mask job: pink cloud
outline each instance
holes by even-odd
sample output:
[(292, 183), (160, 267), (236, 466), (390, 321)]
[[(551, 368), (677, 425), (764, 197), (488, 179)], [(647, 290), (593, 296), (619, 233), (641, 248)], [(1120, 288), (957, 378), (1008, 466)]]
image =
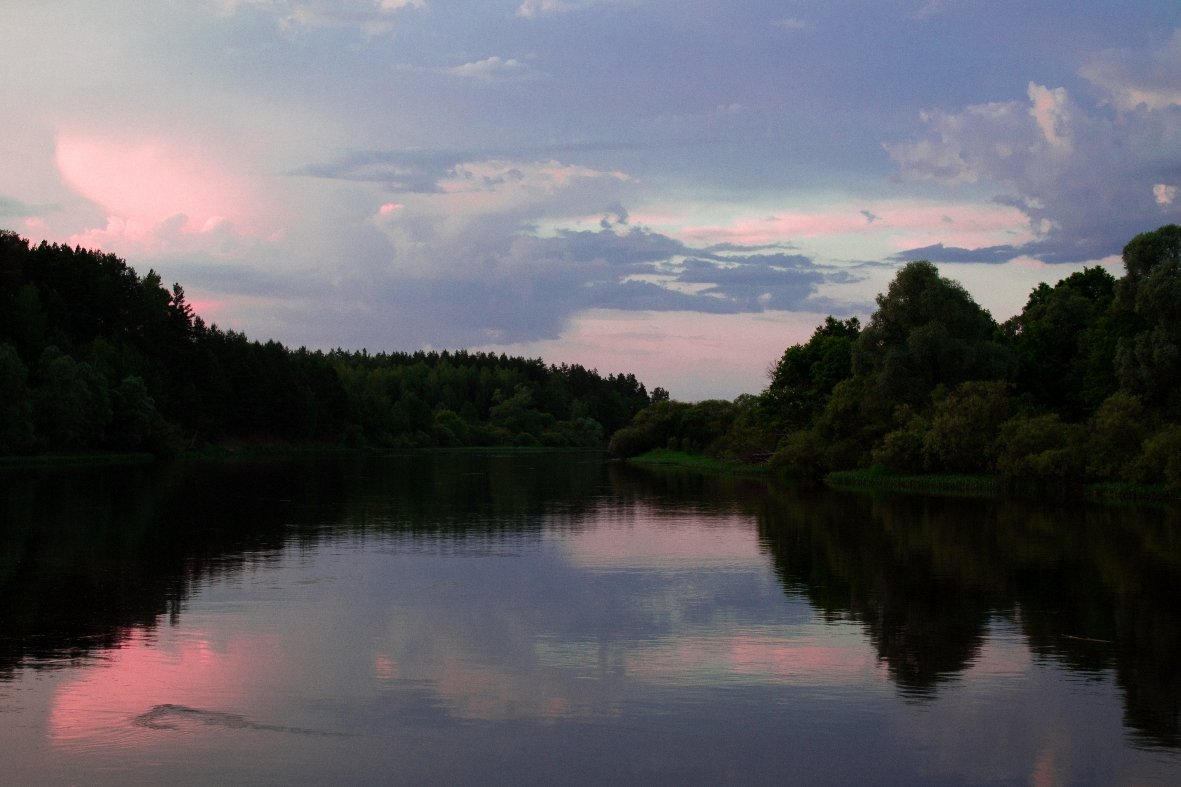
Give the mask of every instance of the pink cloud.
[[(676, 233), (685, 239), (701, 243), (731, 243), (756, 246), (833, 236), (879, 236), (888, 249), (899, 250), (938, 243), (967, 248), (1021, 243), (1033, 239), (1028, 215), (1016, 207), (991, 203), (965, 203), (899, 201), (837, 206), (810, 211), (790, 211), (755, 217), (740, 217), (726, 224), (686, 225)], [(644, 223), (644, 215), (636, 215), (634, 220)]]
[(107, 218), (105, 227), (93, 227), (70, 238), (71, 242), (113, 250), (129, 247), (159, 248), (167, 238), (182, 235), (220, 235), (265, 234), (262, 203), (248, 182), (219, 160), (194, 146), (186, 146), (161, 139), (146, 139), (130, 142), (73, 133), (60, 133), (56, 139), (55, 162), (63, 182), (81, 196), (99, 207)]

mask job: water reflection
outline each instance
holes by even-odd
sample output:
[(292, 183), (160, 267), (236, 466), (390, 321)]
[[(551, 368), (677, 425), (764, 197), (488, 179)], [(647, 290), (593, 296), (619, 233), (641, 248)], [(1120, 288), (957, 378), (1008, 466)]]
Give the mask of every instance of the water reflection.
[(1114, 671), (1125, 698), (1126, 723), (1147, 741), (1168, 746), (1181, 744), (1181, 674), (1174, 668), (1181, 651), (1181, 520), (1175, 510), (1161, 508), (1047, 507), (1010, 501), (966, 501), (936, 497), (829, 495), (798, 490), (769, 495), (758, 509), (759, 526), (786, 590), (803, 593), (826, 617), (860, 621), (903, 692), (916, 698), (934, 695), (942, 681), (958, 676), (977, 661), (990, 622), (999, 617), (1020, 629), (1036, 657), (1052, 660), (1085, 677)]
[(176, 620), (194, 587), (206, 579), (273, 561), (289, 538), (291, 522), (336, 520), (342, 515), (345, 467), (244, 462), (220, 464), (18, 470), (2, 470), (0, 509), (0, 679), (24, 663), (37, 668), (68, 664), (96, 649), (119, 646), (136, 629), (152, 629), (162, 619)]
[[(1157, 774), (1118, 747), (1123, 733), (1163, 752), (1178, 746), (1181, 523), (1170, 509), (1051, 508), (1013, 502), (839, 494), (604, 465), (597, 455), (438, 453), (96, 470), (4, 471), (0, 478), (0, 687), (16, 687), (23, 729), (44, 695), (44, 730), (58, 753), (153, 751), (152, 761), (224, 756), (235, 735), (269, 739), (267, 761), (287, 756), (289, 781), (310, 782), (309, 759), (348, 756), (376, 767), (400, 757), (405, 779), (444, 772), (464, 782), (477, 765), (449, 761), (457, 736), (492, 760), (508, 741), (562, 771), (554, 751), (576, 760), (607, 751), (636, 758), (616, 765), (627, 779), (678, 773), (701, 780), (788, 774), (891, 780), (1053, 780)], [(42, 694), (29, 679), (46, 677)]]

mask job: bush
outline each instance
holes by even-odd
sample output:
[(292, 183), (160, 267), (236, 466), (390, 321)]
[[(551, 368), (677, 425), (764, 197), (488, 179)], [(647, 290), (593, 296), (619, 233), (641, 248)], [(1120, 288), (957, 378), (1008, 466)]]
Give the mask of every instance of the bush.
[(1078, 479), (1084, 475), (1086, 464), (1085, 448), (1086, 438), (1085, 428), (1080, 425), (1063, 423), (1056, 413), (1035, 416), (1019, 415), (1001, 425), (994, 447), (997, 471), (1010, 478)]
[(886, 434), (881, 444), (871, 452), (874, 463), (896, 471), (911, 472), (920, 472), (926, 467), (923, 447), (930, 429), (930, 421), (914, 413), (909, 406), (903, 405), (896, 409), (895, 420), (902, 425), (897, 429)]
[(1127, 393), (1119, 392), (1107, 398), (1088, 422), (1089, 429), (1087, 473), (1094, 477), (1106, 479), (1120, 479), (1134, 482), (1141, 473), (1133, 466), (1141, 453), (1144, 440), (1150, 433), (1153, 425), (1140, 399)]
[(1181, 489), (1181, 425), (1171, 424), (1144, 441), (1141, 453), (1129, 466), (1124, 480), (1151, 484), (1165, 482), (1170, 488)]
[(1014, 407), (1008, 392), (1009, 385), (1002, 381), (971, 381), (960, 384), (932, 407), (931, 426), (923, 441), (923, 453), (927, 468), (936, 471), (967, 472), (979, 472), (991, 469), (994, 464), (992, 449), (1000, 426), (1012, 415)]

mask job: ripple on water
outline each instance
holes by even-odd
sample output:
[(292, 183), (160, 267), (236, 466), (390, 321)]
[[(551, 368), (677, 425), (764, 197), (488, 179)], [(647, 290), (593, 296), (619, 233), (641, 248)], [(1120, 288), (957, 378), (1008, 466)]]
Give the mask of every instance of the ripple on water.
[(349, 734), (316, 729), (256, 722), (243, 715), (168, 703), (156, 705), (148, 711), (134, 718), (133, 724), (137, 727), (153, 730), (185, 730), (200, 726), (225, 728), (236, 730), (254, 730), (317, 736), (348, 737)]

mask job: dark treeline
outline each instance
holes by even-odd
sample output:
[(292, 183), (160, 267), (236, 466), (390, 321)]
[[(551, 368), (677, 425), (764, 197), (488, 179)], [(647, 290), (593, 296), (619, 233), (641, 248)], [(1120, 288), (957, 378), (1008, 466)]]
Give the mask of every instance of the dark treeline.
[(291, 350), (276, 341), (260, 342), (206, 323), (192, 311), (179, 284), (167, 289), (154, 271), (142, 277), (115, 255), (43, 242), (36, 246), (12, 232), (0, 231), (0, 455), (103, 450), (171, 453), (195, 446), (247, 442), (389, 447), (501, 445), (598, 446), (650, 402), (644, 386), (631, 374), (602, 376), (595, 370), (488, 353), (450, 352), (383, 353)]
[(611, 439), (611, 451), (625, 458), (662, 447), (751, 462), (764, 462), (808, 476), (873, 467), (905, 473), (993, 473), (1012, 478), (1073, 482), (1110, 480), (1181, 487), (1181, 227), (1170, 225), (1136, 236), (1123, 250), (1125, 275), (1118, 280), (1098, 266), (1074, 273), (1052, 287), (1043, 283), (1033, 290), (1022, 312), (1000, 325), (956, 282), (943, 278), (929, 261), (910, 262), (899, 271), (867, 323), (827, 318), (806, 343), (790, 347), (769, 371), (770, 385), (760, 394), (694, 404), (656, 401)]

